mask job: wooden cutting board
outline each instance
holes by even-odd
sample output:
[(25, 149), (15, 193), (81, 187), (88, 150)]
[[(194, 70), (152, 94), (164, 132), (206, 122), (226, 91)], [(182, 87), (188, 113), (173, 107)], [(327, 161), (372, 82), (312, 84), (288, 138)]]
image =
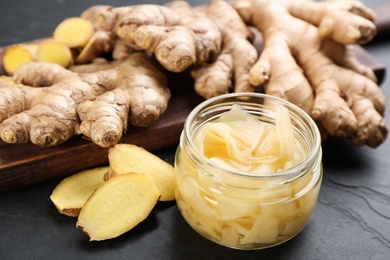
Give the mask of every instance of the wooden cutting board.
[[(11, 145), (0, 141), (0, 192), (16, 189), (39, 183), (56, 178), (64, 177), (85, 169), (108, 164), (107, 150), (99, 147), (90, 141), (78, 136), (58, 146), (44, 148), (36, 146), (30, 143), (26, 144), (15, 144)], [(142, 128), (130, 127), (124, 135), (120, 142), (123, 143), (131, 143), (141, 146), (150, 151), (155, 151), (162, 148), (177, 145), (184, 122), (187, 116), (194, 107), (202, 101), (203, 99), (196, 95), (192, 88), (193, 82), (188, 74), (173, 74), (168, 76), (170, 86), (172, 93), (172, 97), (169, 103), (167, 111), (162, 115), (160, 119), (151, 126), (146, 128)], [(366, 52), (361, 47), (357, 47), (357, 52), (359, 60), (372, 68), (375, 72), (380, 82), (384, 79), (385, 69), (384, 65)], [(6, 47), (0, 48), (0, 59), (4, 51)]]

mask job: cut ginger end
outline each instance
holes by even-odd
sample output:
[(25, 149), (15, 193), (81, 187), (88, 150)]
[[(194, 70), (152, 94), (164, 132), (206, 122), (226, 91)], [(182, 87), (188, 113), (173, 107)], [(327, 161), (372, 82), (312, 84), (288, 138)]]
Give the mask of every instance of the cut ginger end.
[(12, 76), (17, 68), (24, 63), (34, 61), (35, 59), (35, 55), (37, 47), (37, 45), (35, 44), (16, 44), (7, 48), (4, 55), (3, 60), (3, 65), (4, 69), (7, 74)]
[(93, 193), (84, 205), (80, 212), (76, 226), (84, 231), (90, 237), (90, 241), (97, 241), (111, 239), (119, 236), (127, 232), (147, 218), (159, 199), (160, 195), (153, 181), (149, 175), (143, 174), (130, 173), (118, 175), (108, 180)]
[(36, 56), (37, 61), (42, 62), (46, 62), (58, 64), (66, 68), (67, 67), (73, 63), (73, 56), (71, 51), (70, 48), (60, 42), (57, 41), (53, 39), (47, 39), (43, 41), (38, 45)]
[(62, 214), (73, 217), (77, 217), (80, 211), (84, 204), (97, 188), (101, 186), (104, 182), (104, 174), (108, 171), (108, 166), (106, 167), (100, 167), (79, 172), (64, 179), (59, 183), (53, 191), (50, 197), (51, 200), (56, 207), (58, 211)]
[(125, 173), (129, 173), (130, 172), (146, 174), (151, 176), (160, 194), (161, 194), (160, 201), (171, 201), (175, 199), (174, 193), (175, 185), (174, 169), (172, 165), (166, 162), (157, 156), (138, 146), (130, 144), (118, 144), (111, 148), (110, 149), (108, 155), (110, 167), (108, 172), (110, 176), (108, 178)]
[(53, 35), (54, 39), (64, 44), (70, 48), (81, 48), (85, 46), (93, 35), (94, 34), (94, 30), (93, 26), (91, 22), (85, 19), (78, 17), (71, 17), (62, 21), (55, 29)]

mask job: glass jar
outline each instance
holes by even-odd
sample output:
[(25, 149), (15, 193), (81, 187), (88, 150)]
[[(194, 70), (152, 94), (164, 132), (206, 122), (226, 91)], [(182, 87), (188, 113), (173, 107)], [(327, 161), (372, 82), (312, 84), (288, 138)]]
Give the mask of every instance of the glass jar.
[[(268, 95), (256, 93), (238, 93), (221, 95), (203, 102), (192, 111), (186, 120), (175, 157), (176, 194), (175, 195), (178, 208), (184, 218), (193, 229), (206, 238), (219, 244), (227, 247), (239, 249), (257, 249), (271, 247), (291, 239), (301, 231), (309, 220), (315, 207), (322, 179), (322, 154), (320, 133), (315, 123), (309, 115), (296, 106), (286, 101)], [(216, 120), (225, 112), (229, 111), (233, 104), (239, 104), (248, 112), (264, 122), (275, 123), (275, 108), (281, 104), (288, 108), (295, 135), (302, 139), (307, 149), (307, 157), (299, 164), (286, 170), (275, 173), (256, 174), (236, 171), (222, 167), (206, 157), (195, 147), (194, 138), (205, 123)]]

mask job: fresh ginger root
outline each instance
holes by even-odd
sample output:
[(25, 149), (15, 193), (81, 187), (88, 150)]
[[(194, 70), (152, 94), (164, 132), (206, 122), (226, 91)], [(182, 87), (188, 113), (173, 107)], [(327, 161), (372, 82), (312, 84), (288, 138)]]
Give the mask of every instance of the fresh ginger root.
[[(14, 76), (15, 82), (25, 84), (22, 86), (10, 86), (0, 88), (1, 95), (0, 96), (0, 136), (3, 141), (9, 143), (23, 143), (31, 141), (32, 143), (43, 146), (57, 145), (68, 139), (77, 133), (79, 122), (76, 110), (77, 104), (86, 99), (91, 99), (107, 90), (101, 85), (97, 84), (99, 79), (97, 74), (85, 76), (74, 73), (56, 64), (36, 62), (22, 64), (15, 72)], [(8, 106), (10, 102), (13, 106)]]
[[(257, 86), (262, 86), (267, 94), (283, 98), (301, 107), (315, 119), (324, 136), (329, 135), (351, 139), (354, 145), (376, 147), (385, 140), (388, 130), (383, 118), (385, 107), (385, 96), (377, 84), (373, 71), (359, 62), (355, 56), (354, 45), (369, 42), (375, 34), (374, 12), (355, 0), (314, 2), (310, 0), (235, 0), (233, 7), (221, 0), (213, 0), (207, 5), (195, 8), (183, 1), (174, 1), (163, 6), (155, 5), (141, 5), (118, 7), (96, 5), (83, 12), (80, 18), (92, 24), (94, 33), (80, 50), (75, 62), (88, 64), (71, 68), (75, 71), (105, 71), (111, 66), (117, 67), (127, 57), (136, 57), (135, 52), (141, 52), (156, 59), (166, 69), (173, 72), (181, 72), (188, 69), (195, 81), (195, 91), (205, 99), (232, 91), (239, 92), (254, 91)], [(101, 146), (109, 147), (118, 142), (127, 124), (127, 116), (131, 106), (130, 121), (136, 125), (147, 126), (165, 110), (169, 97), (164, 76), (158, 72), (151, 78), (161, 87), (118, 87), (98, 97), (84, 98), (76, 105), (79, 117), (73, 132), (81, 132)], [(259, 57), (251, 42), (252, 36), (248, 26), (255, 27), (262, 33), (263, 49)], [(128, 82), (132, 82), (134, 78), (143, 82), (142, 74), (150, 75), (147, 68), (141, 68), (141, 73), (129, 71)], [(111, 53), (111, 58), (120, 60), (111, 64), (99, 58), (102, 53)], [(139, 94), (140, 106), (133, 105)], [(109, 82), (114, 73), (101, 80)], [(3, 118), (15, 113), (5, 111)], [(16, 139), (7, 131), (8, 140)], [(27, 96), (40, 90), (29, 90)], [(27, 107), (30, 101), (20, 105)], [(26, 87), (17, 91), (23, 92)]]
[(170, 96), (170, 92), (166, 84), (166, 76), (153, 64), (152, 60), (143, 53), (137, 52), (127, 57), (124, 63), (122, 59), (111, 62), (76, 66), (72, 68), (75, 71), (104, 71), (111, 68), (119, 67), (120, 74), (117, 79), (118, 87), (101, 95), (94, 100), (87, 100), (78, 106), (78, 114), (82, 122), (80, 126), (80, 132), (91, 139), (95, 143), (103, 147), (110, 147), (116, 144), (120, 139), (128, 124), (128, 119), (133, 126), (148, 126), (158, 119), (161, 114), (166, 110)]
[(142, 5), (113, 8), (109, 6), (94, 6), (84, 12), (81, 16), (94, 22), (103, 30), (112, 32), (134, 49), (140, 49), (154, 54), (156, 58), (165, 69), (175, 72), (181, 72), (190, 67), (194, 78), (196, 92), (203, 97), (209, 98), (228, 92), (233, 88), (235, 92), (253, 91), (255, 87), (248, 80), (249, 71), (257, 59), (257, 51), (250, 42), (252, 36), (250, 31), (234, 9), (227, 3), (223, 1), (213, 1), (204, 7), (194, 8), (184, 1), (172, 1), (163, 6), (153, 5)]
[(198, 14), (188, 6), (185, 11), (189, 17), (185, 18), (178, 13), (164, 6), (154, 5), (134, 5), (114, 8), (109, 6), (94, 6), (84, 12), (82, 16), (96, 22), (102, 30), (112, 32), (127, 43), (130, 47), (136, 50), (144, 50), (154, 54), (156, 58), (163, 67), (170, 71), (177, 72), (183, 71), (194, 64), (208, 61), (213, 59), (220, 52), (221, 37), (218, 29), (215, 24), (204, 16), (197, 20)]
[(349, 139), (357, 146), (367, 145), (375, 148), (385, 140), (388, 130), (383, 117), (385, 109), (385, 96), (377, 85), (374, 73), (367, 67), (359, 63), (354, 54), (352, 44), (369, 42), (375, 34), (375, 27), (373, 23), (374, 13), (359, 2), (354, 0), (317, 2), (306, 0), (293, 1), (289, 0), (236, 0), (234, 6), (246, 23), (257, 28), (262, 34), (264, 41), (264, 48), (257, 63), (252, 68), (250, 74), (250, 81), (255, 85), (264, 84), (266, 93), (286, 99), (299, 106), (309, 113), (330, 135)]
[[(127, 127), (127, 118), (130, 117), (131, 122), (141, 125), (149, 124), (163, 113), (170, 97), (170, 93), (166, 85), (165, 77), (144, 53), (136, 53), (124, 59), (106, 64), (104, 69), (89, 73), (76, 73), (55, 64), (35, 62), (22, 64), (14, 74), (15, 82), (25, 84), (21, 86), (10, 85), (0, 88), (0, 136), (3, 141), (9, 143), (24, 143), (30, 141), (36, 145), (45, 146), (57, 145), (82, 132), (99, 145), (105, 147), (112, 145)], [(80, 130), (80, 119), (77, 113), (78, 107), (82, 102), (95, 99), (103, 105), (96, 108), (92, 104), (82, 116), (85, 120)], [(104, 98), (99, 96), (104, 93)]]
[[(195, 81), (194, 87), (197, 93), (207, 99), (222, 94), (228, 93), (232, 88), (234, 92), (253, 92), (258, 85), (254, 85), (249, 82), (249, 71), (256, 61), (258, 56), (257, 51), (250, 41), (252, 38), (252, 34), (249, 29), (234, 9), (226, 1), (216, 0), (203, 7), (201, 11), (218, 26), (222, 36), (222, 49), (214, 61), (207, 65), (194, 68), (191, 73)], [(180, 1), (170, 2), (171, 6), (180, 5)]]

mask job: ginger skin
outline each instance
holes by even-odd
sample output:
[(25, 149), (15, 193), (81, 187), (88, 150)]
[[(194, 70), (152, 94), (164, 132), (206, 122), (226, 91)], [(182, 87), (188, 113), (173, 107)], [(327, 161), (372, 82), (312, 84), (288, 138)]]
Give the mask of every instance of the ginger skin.
[(367, 67), (359, 63), (354, 54), (353, 47), (345, 44), (369, 42), (375, 34), (375, 27), (372, 22), (373, 12), (355, 0), (320, 2), (315, 2), (308, 0), (293, 1), (289, 0), (236, 0), (234, 6), (246, 23), (259, 29), (264, 39), (264, 48), (257, 63), (252, 68), (250, 74), (250, 81), (254, 84), (264, 84), (266, 93), (286, 99), (299, 106), (311, 115), (330, 135), (350, 139), (354, 145), (376, 147), (386, 139), (388, 130), (383, 117), (385, 109), (385, 97), (382, 91), (377, 85), (374, 73)]
[[(252, 33), (231, 5), (224, 1), (218, 0), (214, 0), (200, 10), (219, 27), (222, 37), (222, 48), (216, 59), (208, 65), (196, 67), (192, 70), (191, 74), (195, 81), (195, 89), (198, 94), (207, 99), (218, 95), (227, 93), (232, 90), (235, 92), (253, 92), (255, 88), (260, 85), (249, 82), (249, 72), (256, 61), (258, 56), (257, 51), (250, 41), (252, 38)], [(175, 1), (173, 4), (178, 3)]]
[[(52, 146), (60, 144), (85, 129), (93, 129), (85, 134), (99, 145), (106, 147), (113, 144), (107, 141), (118, 140), (112, 136), (121, 135), (127, 124), (128, 112), (132, 122), (140, 125), (149, 124), (163, 112), (170, 97), (169, 91), (165, 85), (165, 78), (156, 68), (145, 54), (139, 53), (130, 56), (113, 64), (106, 64), (106, 69), (89, 73), (76, 73), (55, 64), (37, 62), (25, 63), (16, 70), (14, 76), (15, 82), (25, 84), (21, 86), (9, 85), (0, 87), (0, 136), (3, 141), (9, 143), (20, 143), (31, 142), (40, 146)], [(104, 96), (116, 96), (118, 91), (124, 95), (118, 103), (113, 99), (111, 104), (107, 104), (106, 108), (100, 107), (101, 124), (97, 133), (93, 132), (95, 128), (88, 125), (95, 123), (95, 118), (90, 119), (88, 114), (95, 113), (93, 109), (89, 109), (85, 116), (88, 123), (84, 122), (83, 128), (80, 128), (80, 119), (77, 113), (78, 106), (85, 101), (97, 99), (105, 92)], [(113, 123), (104, 119), (107, 114), (104, 109), (112, 111), (111, 116), (119, 121)], [(120, 133), (112, 133), (112, 128), (119, 129)], [(144, 92), (137, 90), (141, 88), (152, 89)], [(123, 87), (130, 81), (134, 82), (127, 88)], [(100, 133), (106, 131), (107, 137)], [(153, 92), (154, 88), (158, 93)], [(147, 71), (147, 75), (142, 74)], [(137, 92), (133, 97), (133, 92)]]
[[(104, 92), (105, 89), (96, 84), (98, 77), (83, 79), (78, 75), (69, 71), (57, 64), (33, 62), (21, 65), (15, 72), (14, 77), (15, 81), (30, 86), (14, 86), (4, 87), (0, 89), (1, 97), (8, 97), (0, 100), (0, 104), (2, 115), (0, 118), (0, 136), (3, 141), (9, 143), (25, 143), (30, 141), (36, 145), (47, 146), (59, 144), (76, 134), (79, 122), (76, 111), (76, 105), (85, 98), (91, 98)], [(13, 106), (7, 106), (7, 99), (10, 100)]]
[(153, 5), (148, 5), (139, 5), (119, 7), (101, 6), (94, 6), (84, 12), (83, 15), (96, 22), (101, 29), (113, 33), (123, 40), (132, 48), (136, 50), (144, 50), (153, 54), (162, 66), (166, 69), (173, 72), (181, 72), (194, 64), (207, 62), (215, 58), (215, 55), (220, 52), (221, 35), (218, 29), (213, 22), (204, 17), (195, 23), (193, 21), (198, 18), (198, 14), (188, 6), (184, 7), (187, 17), (183, 17), (177, 12), (165, 6)]
[(163, 6), (151, 5), (143, 5), (120, 7), (115, 8), (108, 6), (94, 6), (84, 12), (82, 16), (94, 22), (103, 30), (112, 32), (134, 49), (140, 49), (153, 54), (162, 66), (169, 71), (180, 72), (190, 68), (191, 74), (195, 81), (195, 90), (201, 96), (207, 99), (228, 92), (232, 89), (237, 92), (252, 91), (256, 87), (249, 82), (249, 71), (257, 59), (257, 52), (250, 41), (252, 34), (235, 10), (227, 2), (216, 0), (201, 8), (194, 8), (184, 1), (172, 1)]
[(110, 147), (116, 144), (120, 140), (122, 133), (126, 131), (129, 120), (132, 125), (145, 127), (155, 122), (166, 109), (170, 98), (170, 92), (166, 84), (166, 77), (151, 60), (143, 53), (137, 52), (124, 59), (111, 62), (71, 67), (73, 71), (104, 71), (111, 68), (116, 68), (117, 72), (116, 84), (118, 84), (114, 89), (99, 96), (94, 100), (88, 100), (80, 104), (77, 109), (80, 118), (82, 122), (80, 126), (80, 132), (102, 147)]

